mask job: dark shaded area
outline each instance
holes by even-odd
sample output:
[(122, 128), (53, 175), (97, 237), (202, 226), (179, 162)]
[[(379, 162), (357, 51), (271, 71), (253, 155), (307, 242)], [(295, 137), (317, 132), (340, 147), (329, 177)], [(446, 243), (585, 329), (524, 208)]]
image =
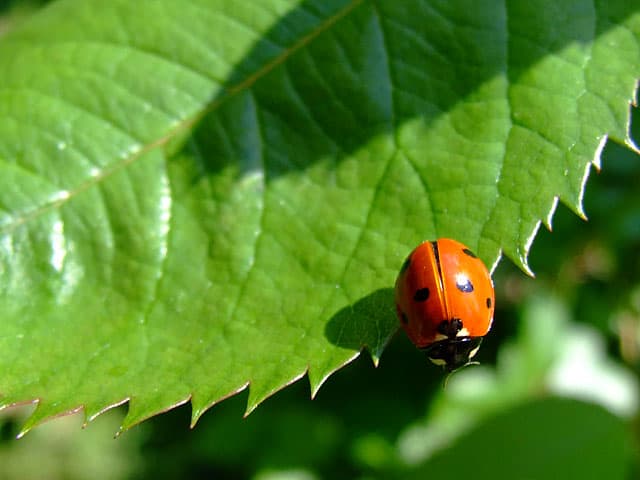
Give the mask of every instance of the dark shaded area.
[(355, 350), (359, 350), (366, 346), (370, 348), (375, 354), (380, 354), (389, 339), (385, 336), (381, 336), (386, 332), (393, 331), (393, 325), (397, 323), (394, 301), (394, 290), (390, 288), (376, 290), (376, 291), (362, 298), (355, 303), (342, 309), (330, 319), (325, 328), (325, 335), (330, 342), (338, 346)]
[(19, 8), (32, 9), (34, 10), (54, 1), (52, 0), (0, 0), (0, 14), (5, 14), (13, 8)]

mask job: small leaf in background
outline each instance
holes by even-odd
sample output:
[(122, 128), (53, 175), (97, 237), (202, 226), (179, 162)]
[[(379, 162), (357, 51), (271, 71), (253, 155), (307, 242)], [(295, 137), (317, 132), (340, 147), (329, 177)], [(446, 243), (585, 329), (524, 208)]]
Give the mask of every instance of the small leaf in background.
[(442, 453), (415, 469), (413, 475), (406, 475), (401, 478), (445, 477), (453, 472), (463, 478), (491, 479), (496, 478), (572, 478), (593, 479), (608, 478), (621, 480), (629, 478), (632, 445), (630, 434), (623, 421), (600, 407), (570, 399), (549, 398), (530, 402), (517, 408), (498, 414), (488, 422), (480, 425), (457, 441), (455, 447)]

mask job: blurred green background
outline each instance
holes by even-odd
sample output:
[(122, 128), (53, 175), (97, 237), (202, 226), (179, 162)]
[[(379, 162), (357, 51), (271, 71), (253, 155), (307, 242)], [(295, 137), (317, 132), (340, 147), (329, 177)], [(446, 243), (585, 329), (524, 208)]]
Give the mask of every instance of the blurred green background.
[[(560, 205), (553, 220), (553, 234), (541, 229), (533, 245), (530, 264), (537, 277), (530, 279), (504, 259), (494, 274), (498, 305), (493, 329), (477, 357), (482, 365), (457, 372), (443, 389), (443, 375), (401, 334), (394, 337), (376, 370), (366, 354), (330, 378), (314, 400), (310, 400), (308, 381), (303, 379), (266, 401), (250, 417), (243, 419), (246, 391), (212, 408), (192, 431), (189, 427), (190, 408), (187, 404), (150, 420), (113, 440), (127, 406), (107, 412), (83, 430), (81, 415), (58, 418), (43, 425), (16, 442), (15, 437), (32, 406), (16, 407), (0, 413), (0, 479), (125, 479), (129, 478), (318, 479), (454, 478), (531, 479), (553, 478), (640, 479), (640, 422), (639, 418), (640, 326), (640, 157), (611, 140), (604, 149), (601, 173), (592, 172), (585, 194), (586, 223)], [(0, 36), (16, 26), (46, 1), (0, 1)], [(633, 137), (640, 140), (640, 113), (634, 109)]]

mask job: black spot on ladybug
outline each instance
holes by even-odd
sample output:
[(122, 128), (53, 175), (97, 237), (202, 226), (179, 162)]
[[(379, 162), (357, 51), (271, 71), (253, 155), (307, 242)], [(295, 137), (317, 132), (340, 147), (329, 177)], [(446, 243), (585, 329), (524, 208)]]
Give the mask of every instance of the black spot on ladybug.
[(417, 290), (416, 291), (414, 295), (414, 300), (418, 302), (422, 302), (426, 301), (429, 297), (430, 293), (429, 289), (425, 287)]
[(486, 305), (489, 310), (492, 306), (492, 301), (490, 297), (487, 297), (486, 301)]
[(461, 292), (466, 293), (474, 292), (474, 288), (469, 278), (464, 274), (456, 274), (456, 286)]
[(400, 270), (400, 274), (404, 273), (409, 267), (411, 263), (411, 256), (409, 255), (405, 260)]
[(400, 318), (402, 323), (406, 325), (409, 323), (407, 315), (403, 312), (400, 312)]
[(477, 257), (472, 251), (467, 248), (462, 249), (463, 253), (473, 258), (477, 258)]

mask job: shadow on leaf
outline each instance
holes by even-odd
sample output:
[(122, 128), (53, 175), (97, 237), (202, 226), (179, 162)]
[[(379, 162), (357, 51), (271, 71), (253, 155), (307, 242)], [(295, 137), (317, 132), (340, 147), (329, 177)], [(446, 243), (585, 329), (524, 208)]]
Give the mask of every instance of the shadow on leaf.
[(383, 288), (375, 291), (352, 304), (345, 307), (336, 313), (328, 322), (325, 329), (325, 335), (330, 342), (337, 346), (358, 351), (366, 346), (370, 352), (376, 365), (385, 346), (397, 329), (393, 328), (396, 322), (392, 288)]

